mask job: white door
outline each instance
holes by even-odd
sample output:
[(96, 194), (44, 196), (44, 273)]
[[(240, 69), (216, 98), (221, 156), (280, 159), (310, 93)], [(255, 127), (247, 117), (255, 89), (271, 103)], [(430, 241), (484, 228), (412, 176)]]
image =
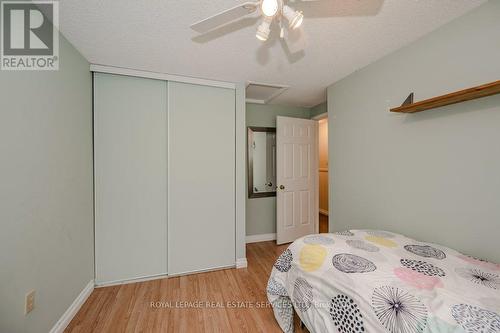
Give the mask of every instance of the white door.
[(318, 167), (318, 125), (317, 121), (303, 119), (283, 117), (277, 117), (277, 243), (282, 244), (291, 242), (303, 236), (317, 232), (318, 218), (319, 218), (318, 195), (318, 177), (317, 173)]

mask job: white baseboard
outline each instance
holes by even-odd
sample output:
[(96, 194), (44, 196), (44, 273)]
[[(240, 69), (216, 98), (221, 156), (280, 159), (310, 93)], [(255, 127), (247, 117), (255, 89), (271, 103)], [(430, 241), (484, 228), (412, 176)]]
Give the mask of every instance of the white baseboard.
[(329, 211), (321, 209), (319, 209), (319, 213), (322, 215), (327, 216), (329, 216)]
[(77, 313), (88, 298), (94, 290), (94, 280), (91, 280), (88, 284), (82, 291), (62, 316), (56, 323), (50, 331), (50, 333), (63, 333), (66, 328)]
[(223, 265), (225, 266), (220, 266), (203, 269), (199, 270), (187, 271), (168, 275), (168, 278), (172, 278), (177, 277), (192, 275), (196, 274), (213, 272), (223, 270), (229, 269), (233, 269), (237, 266), (235, 265)]
[(252, 243), (268, 241), (276, 240), (276, 233), (272, 233), (268, 234), (263, 234), (246, 236), (246, 243)]
[(246, 268), (248, 265), (247, 259), (245, 258), (238, 258), (236, 261), (236, 267), (237, 269)]

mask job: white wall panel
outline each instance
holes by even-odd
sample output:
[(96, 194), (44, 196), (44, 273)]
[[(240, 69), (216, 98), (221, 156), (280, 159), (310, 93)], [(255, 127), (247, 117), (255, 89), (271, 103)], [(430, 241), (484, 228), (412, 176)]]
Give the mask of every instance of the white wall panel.
[(100, 284), (149, 276), (167, 274), (167, 268), (167, 81), (156, 80), (96, 73), (94, 80), (95, 194), (95, 210), (96, 282)]
[(235, 89), (229, 89), (173, 82), (169, 82), (169, 89), (169, 219), (169, 274), (173, 275), (234, 265), (235, 260)]

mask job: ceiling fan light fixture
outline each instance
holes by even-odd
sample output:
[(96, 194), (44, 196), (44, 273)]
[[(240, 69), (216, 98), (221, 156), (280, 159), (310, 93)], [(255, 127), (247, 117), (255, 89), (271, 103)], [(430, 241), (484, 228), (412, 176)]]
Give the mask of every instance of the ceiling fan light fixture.
[(273, 17), (277, 14), (279, 9), (279, 5), (278, 0), (263, 0), (261, 5), (261, 9), (263, 14), (268, 17)]
[(257, 28), (256, 38), (263, 42), (268, 40), (270, 33), (270, 26), (272, 22), (272, 17), (265, 17), (263, 22), (259, 25), (258, 30)]
[(302, 25), (304, 18), (304, 14), (300, 11), (296, 11), (291, 8), (288, 6), (284, 6), (283, 9), (283, 14), (288, 21), (289, 23), (289, 28), (294, 29), (296, 29)]

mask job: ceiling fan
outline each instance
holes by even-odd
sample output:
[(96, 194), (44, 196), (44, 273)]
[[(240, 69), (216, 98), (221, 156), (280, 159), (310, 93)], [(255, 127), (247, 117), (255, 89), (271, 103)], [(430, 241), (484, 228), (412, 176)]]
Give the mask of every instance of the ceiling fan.
[[(192, 29), (200, 33), (206, 33), (216, 28), (259, 10), (263, 18), (262, 22), (257, 29), (256, 38), (262, 41), (267, 41), (269, 37), (272, 23), (277, 22), (280, 28), (280, 38), (284, 39), (286, 34), (286, 25), (290, 31), (298, 28), (302, 25), (304, 18), (302, 11), (296, 11), (287, 4), (287, 0), (261, 0), (253, 2), (246, 2), (205, 19), (191, 25)], [(301, 0), (304, 1), (318, 1), (316, 0)]]

